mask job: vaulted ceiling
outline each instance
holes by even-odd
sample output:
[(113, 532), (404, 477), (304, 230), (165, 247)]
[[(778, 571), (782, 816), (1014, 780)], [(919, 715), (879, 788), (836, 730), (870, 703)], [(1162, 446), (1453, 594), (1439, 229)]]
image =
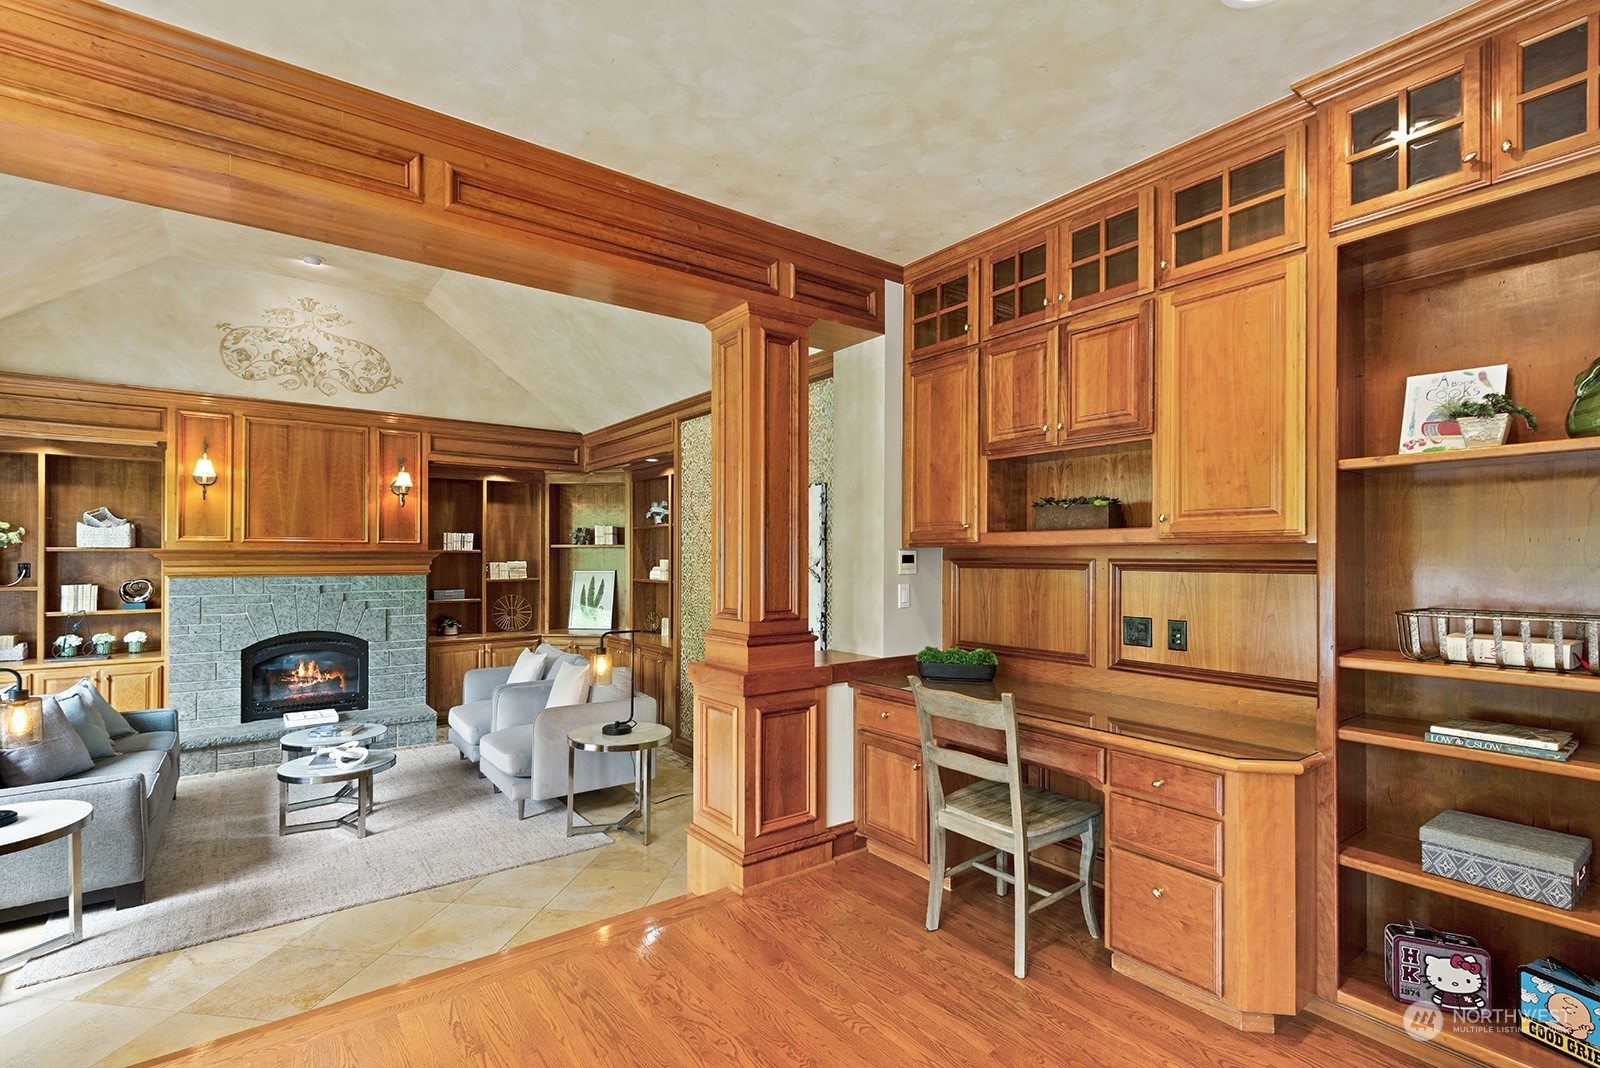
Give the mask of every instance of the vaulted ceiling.
[[(777, 0), (559, 3), (547, 0), (344, 0), (336, 5), (309, 0), (117, 0), (113, 5), (445, 113), (889, 260), (906, 263), (1288, 94), (1291, 83), (1465, 6), (1457, 0), (1280, 0), (1248, 11), (1214, 0), (1013, 0), (1005, 4), (898, 0)], [(41, 208), (52, 192), (9, 180), (0, 185), (0, 216), (8, 251), (0, 266), (1, 365), (17, 364), (15, 320), (134, 275), (173, 276), (176, 263), (223, 265), (256, 279), (261, 301), (298, 296), (297, 284), (374, 294), (424, 310), (469, 361), (476, 352), (495, 398), (476, 419), (588, 430), (707, 389), (709, 343), (701, 327), (425, 268), (72, 194)], [(376, 407), (458, 415), (466, 402), (433, 388), (406, 398), (403, 387), (370, 402)], [(299, 257), (312, 252), (328, 260), (322, 273), (308, 277)], [(465, 393), (461, 367), (443, 377)], [(433, 383), (435, 376), (413, 367), (410, 381)]]

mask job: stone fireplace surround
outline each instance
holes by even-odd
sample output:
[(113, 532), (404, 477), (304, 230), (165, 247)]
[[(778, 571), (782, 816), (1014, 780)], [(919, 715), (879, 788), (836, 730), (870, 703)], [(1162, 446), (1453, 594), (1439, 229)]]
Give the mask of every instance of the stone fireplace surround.
[(241, 724), (240, 655), (244, 648), (264, 638), (304, 630), (331, 630), (355, 635), (369, 642), (369, 705), (366, 711), (345, 713), (342, 718), (387, 723), (391, 728), (385, 746), (423, 745), (436, 740), (435, 711), (426, 706), (426, 576), (421, 574), (305, 575), (170, 577), (167, 584), (168, 703), (178, 712), (182, 774), (279, 763), (281, 755), (276, 742), (284, 731), (280, 719)]

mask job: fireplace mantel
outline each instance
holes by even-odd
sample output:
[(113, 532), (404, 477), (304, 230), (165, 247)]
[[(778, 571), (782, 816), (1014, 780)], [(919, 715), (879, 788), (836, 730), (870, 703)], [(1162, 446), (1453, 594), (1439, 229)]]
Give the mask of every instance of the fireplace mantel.
[(384, 575), (427, 574), (438, 551), (349, 550), (288, 550), (282, 549), (256, 550), (233, 547), (213, 549), (161, 549), (153, 553), (161, 562), (166, 577), (215, 577), (319, 575)]

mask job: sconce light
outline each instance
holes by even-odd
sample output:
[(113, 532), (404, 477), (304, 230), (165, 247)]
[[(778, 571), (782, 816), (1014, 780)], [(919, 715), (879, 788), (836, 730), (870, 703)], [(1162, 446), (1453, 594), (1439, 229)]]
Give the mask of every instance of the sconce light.
[(42, 740), (42, 700), (37, 697), (31, 697), (23, 687), (20, 673), (10, 668), (0, 668), (0, 673), (9, 674), (16, 681), (13, 685), (0, 691), (0, 747), (17, 748), (39, 744)]
[(404, 508), (406, 498), (413, 486), (412, 478), (406, 469), (403, 457), (399, 465), (399, 471), (390, 485), (390, 491), (400, 499), (400, 507)]
[(203, 443), (202, 457), (195, 462), (192, 474), (193, 479), (202, 489), (202, 500), (206, 499), (208, 487), (217, 481), (217, 476), (215, 468), (208, 455), (208, 440)]

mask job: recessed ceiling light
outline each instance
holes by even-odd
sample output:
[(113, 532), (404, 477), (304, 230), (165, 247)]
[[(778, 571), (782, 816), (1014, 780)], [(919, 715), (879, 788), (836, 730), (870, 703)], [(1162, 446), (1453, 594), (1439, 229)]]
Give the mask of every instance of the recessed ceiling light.
[(307, 265), (316, 266), (322, 266), (325, 262), (323, 258), (314, 254), (306, 254), (301, 257), (301, 261)]
[(658, 458), (654, 457), (646, 457), (643, 462), (650, 463), (655, 463), (659, 462)]
[(1260, 7), (1272, 2), (1272, 0), (1220, 0), (1224, 5), (1230, 8), (1244, 10)]

